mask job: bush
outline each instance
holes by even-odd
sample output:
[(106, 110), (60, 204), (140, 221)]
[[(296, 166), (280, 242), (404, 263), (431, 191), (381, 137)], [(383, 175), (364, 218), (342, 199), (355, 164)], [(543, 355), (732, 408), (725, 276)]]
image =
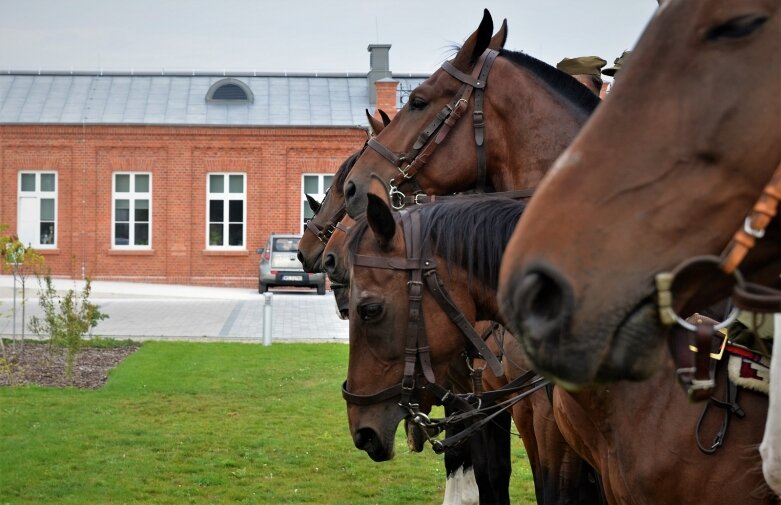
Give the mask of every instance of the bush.
[(43, 319), (36, 317), (31, 318), (29, 329), (43, 339), (48, 339), (50, 344), (66, 348), (67, 352), (66, 359), (65, 375), (68, 380), (72, 380), (73, 364), (77, 354), (84, 343), (83, 337), (102, 320), (109, 317), (100, 311), (98, 306), (90, 302), (91, 283), (88, 278), (83, 289), (78, 295), (72, 288), (62, 298), (58, 295), (53, 285), (51, 277), (48, 275), (43, 278), (39, 299), (39, 303), (45, 314)]

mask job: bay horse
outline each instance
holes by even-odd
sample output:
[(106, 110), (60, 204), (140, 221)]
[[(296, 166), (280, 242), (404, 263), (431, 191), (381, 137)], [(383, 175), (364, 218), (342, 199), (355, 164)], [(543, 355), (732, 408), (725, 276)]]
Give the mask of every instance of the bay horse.
[[(700, 2), (664, 1), (648, 26), (606, 100), (539, 187), (510, 244), (501, 270), (500, 297), (503, 310), (536, 367), (560, 383), (575, 387), (623, 378), (643, 379), (653, 374), (666, 359), (665, 344), (670, 331), (658, 317), (655, 278), (693, 257), (718, 254), (733, 248), (736, 230), (746, 229), (739, 239), (744, 243), (757, 242), (739, 269), (748, 280), (771, 286), (781, 271), (781, 224), (768, 213), (764, 239), (758, 239), (754, 216), (744, 225), (766, 184), (765, 205), (779, 198), (781, 147), (781, 2), (769, 0), (704, 0)], [(687, 274), (675, 294), (672, 308), (679, 314), (687, 314), (731, 294), (732, 285), (718, 267)], [(763, 449), (766, 479), (781, 495), (781, 381), (778, 358), (771, 361), (771, 406)]]
[[(466, 270), (448, 255), (424, 256), (406, 248), (428, 241), (428, 220), (421, 219), (422, 234), (413, 240), (402, 228), (400, 213), (393, 212), (382, 198), (369, 192), (367, 212), (347, 231), (351, 265), (350, 282), (350, 353), (347, 379), (343, 391), (348, 407), (348, 420), (355, 445), (377, 462), (393, 458), (395, 429), (401, 420), (428, 412), (433, 401), (430, 392), (439, 389), (453, 360), (469, 346), (481, 347), (474, 337), (464, 338), (465, 328), (474, 326), (476, 320), (487, 320), (499, 315), (494, 293), (501, 250), (490, 250), (489, 243), (507, 241), (524, 205), (506, 198), (480, 199), (484, 210), (498, 210), (475, 220), (472, 215), (452, 211), (461, 204), (459, 199), (404, 211), (403, 216), (426, 216), (432, 214), (448, 221), (451, 229), (439, 235), (442, 244), (473, 267)], [(531, 408), (532, 413), (515, 419), (529, 453), (539, 503), (598, 503), (599, 489), (586, 464), (565, 442), (550, 415), (550, 401), (540, 392), (548, 410)], [(447, 309), (440, 305), (442, 297), (423, 296), (423, 273), (412, 279), (407, 275), (410, 265), (426, 264), (425, 284), (429, 285), (434, 270), (448, 281)], [(505, 226), (497, 229), (490, 225), (498, 219)], [(451, 319), (452, 307), (456, 307), (460, 315)], [(495, 356), (490, 352), (480, 350), (484, 357)], [(464, 230), (471, 230), (469, 237), (464, 237)], [(472, 275), (481, 282), (469, 282)], [(416, 291), (407, 295), (407, 287)], [(435, 334), (425, 328), (436, 328)]]
[[(409, 100), (382, 132), (369, 141), (367, 148), (355, 163), (343, 186), (347, 213), (354, 218), (363, 213), (372, 173), (390, 184), (394, 207), (399, 208), (410, 202), (420, 203), (426, 195), (440, 195), (468, 191), (518, 191), (533, 188), (558, 156), (576, 135), (600, 100), (574, 78), (530, 56), (502, 49), (506, 39), (506, 21), (494, 36), (492, 16), (486, 9), (479, 27), (467, 39), (456, 55), (410, 93)], [(467, 116), (472, 120), (458, 119)]]
[[(646, 382), (621, 382), (573, 394), (554, 388), (553, 413), (566, 443), (601, 474), (607, 503), (687, 503), (710, 504), (735, 503), (771, 504), (775, 499), (767, 493), (761, 473), (741, 473), (744, 468), (759, 464), (759, 455), (754, 448), (759, 441), (767, 410), (767, 397), (744, 389), (730, 406), (746, 415), (728, 423), (721, 412), (703, 411), (703, 404), (691, 404), (669, 376), (673, 366), (668, 359), (661, 370)], [(350, 333), (351, 348), (346, 391), (370, 396), (400, 379), (405, 360), (405, 337), (411, 297), (407, 267), (430, 262), (423, 276), (432, 293), (438, 289), (446, 291), (468, 320), (499, 318), (496, 290), (499, 260), (522, 211), (522, 204), (507, 199), (477, 197), (411, 209), (398, 218), (381, 199), (369, 194), (366, 217), (351, 228), (349, 247), (353, 254)], [(404, 411), (396, 399), (374, 405), (348, 406), (350, 426), (357, 446), (382, 453), (385, 438), (391, 436)], [(437, 328), (436, 336), (428, 333), (429, 358), (435, 374), (444, 364), (441, 360), (463, 344), (451, 319), (431, 297), (421, 296), (423, 328)], [(707, 436), (720, 431), (726, 432), (723, 443), (712, 456), (697, 448)], [(420, 235), (415, 239), (410, 230), (415, 230), (414, 214), (418, 215)], [(419, 246), (411, 258), (406, 247), (412, 241)], [(695, 482), (708, 484), (692, 489)], [(717, 394), (725, 387), (721, 379)]]
[[(365, 143), (364, 146), (348, 157), (338, 168), (322, 202), (318, 202), (309, 195), (306, 195), (308, 204), (313, 213), (313, 217), (307, 222), (303, 235), (299, 242), (297, 255), (305, 271), (311, 273), (322, 272), (321, 259), (324, 248), (334, 231), (336, 226), (345, 215), (343, 187), (346, 178), (357, 158), (365, 148)], [(369, 125), (369, 137), (376, 136), (391, 120), (383, 110), (377, 109), (382, 121), (376, 119), (366, 109), (366, 114)]]

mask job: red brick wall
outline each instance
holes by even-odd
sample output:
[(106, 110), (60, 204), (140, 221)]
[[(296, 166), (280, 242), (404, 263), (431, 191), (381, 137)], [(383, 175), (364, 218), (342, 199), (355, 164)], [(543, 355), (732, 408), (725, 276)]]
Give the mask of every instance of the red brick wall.
[[(8, 224), (13, 233), (17, 227), (18, 172), (25, 170), (54, 170), (58, 171), (57, 230), (57, 249), (42, 252), (53, 275), (80, 278), (84, 275), (97, 279), (250, 287), (257, 285), (257, 256), (254, 249), (264, 246), (269, 233), (298, 233), (300, 229), (301, 173), (334, 173), (345, 158), (362, 146), (366, 136), (364, 130), (356, 128), (246, 128), (131, 126), (31, 126), (0, 125), (0, 223)], [(152, 251), (111, 250), (112, 173), (117, 171), (152, 172)], [(245, 251), (206, 251), (206, 181), (208, 172), (246, 172), (247, 210)]]

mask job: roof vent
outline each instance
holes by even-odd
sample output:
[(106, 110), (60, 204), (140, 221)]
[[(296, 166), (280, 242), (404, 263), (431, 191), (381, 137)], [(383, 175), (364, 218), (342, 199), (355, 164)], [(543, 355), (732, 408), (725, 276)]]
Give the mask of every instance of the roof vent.
[(251, 90), (246, 84), (236, 79), (229, 78), (220, 80), (213, 84), (209, 89), (206, 96), (206, 102), (229, 103), (252, 103), (254, 98)]

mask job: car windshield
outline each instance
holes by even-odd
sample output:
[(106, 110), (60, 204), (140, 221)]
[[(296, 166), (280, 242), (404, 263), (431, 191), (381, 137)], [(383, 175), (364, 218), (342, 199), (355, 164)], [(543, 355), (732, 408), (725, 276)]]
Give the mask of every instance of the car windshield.
[(293, 252), (297, 250), (298, 246), (299, 238), (275, 238), (273, 246), (273, 252)]

